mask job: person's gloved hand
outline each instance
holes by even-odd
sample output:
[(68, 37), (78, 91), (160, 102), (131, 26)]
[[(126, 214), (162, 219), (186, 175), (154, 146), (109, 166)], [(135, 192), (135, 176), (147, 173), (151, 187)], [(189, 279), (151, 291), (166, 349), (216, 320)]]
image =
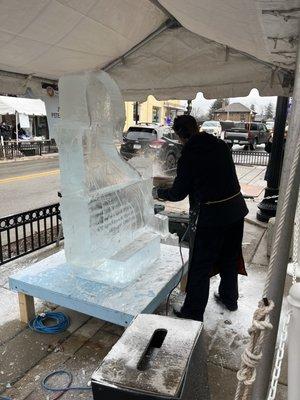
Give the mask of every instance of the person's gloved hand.
[(158, 200), (158, 188), (157, 187), (153, 187), (152, 192), (152, 197), (157, 200)]
[(152, 192), (152, 197), (156, 200), (160, 200), (158, 201), (163, 202), (166, 200), (161, 198), (160, 198), (158, 194), (158, 190), (161, 189), (157, 187), (153, 187)]

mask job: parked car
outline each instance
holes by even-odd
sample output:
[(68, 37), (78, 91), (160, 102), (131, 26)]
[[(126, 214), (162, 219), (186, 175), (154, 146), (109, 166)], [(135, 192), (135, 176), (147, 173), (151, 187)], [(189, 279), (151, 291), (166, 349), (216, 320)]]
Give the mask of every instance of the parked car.
[(218, 121), (211, 120), (207, 121), (204, 121), (202, 125), (201, 124), (200, 132), (203, 131), (214, 135), (219, 138), (223, 138), (224, 132), (225, 130), (230, 128), (234, 126), (234, 122), (232, 121)]
[(255, 150), (258, 144), (265, 144), (269, 141), (270, 133), (264, 123), (254, 122), (248, 123), (240, 122), (235, 124), (234, 128), (226, 129), (225, 131), (224, 140), (231, 149), (234, 144), (238, 144), (245, 147), (246, 149)]
[(128, 131), (123, 135), (123, 144), (121, 145), (120, 152), (123, 157), (127, 160), (138, 155), (152, 156), (163, 164), (163, 168), (166, 170), (171, 170), (176, 168), (177, 162), (181, 154), (182, 146), (179, 141), (177, 136), (171, 128), (162, 126), (158, 126), (154, 124), (142, 124), (129, 127)]

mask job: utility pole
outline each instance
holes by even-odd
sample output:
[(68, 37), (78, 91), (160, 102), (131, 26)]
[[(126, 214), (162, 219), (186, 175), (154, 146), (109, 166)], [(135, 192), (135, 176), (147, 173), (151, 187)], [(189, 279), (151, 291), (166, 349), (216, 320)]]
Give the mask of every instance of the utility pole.
[(192, 106), (192, 100), (187, 100), (187, 108), (185, 113), (186, 115), (190, 115), (191, 114)]
[(259, 210), (257, 213), (257, 220), (264, 222), (268, 222), (270, 218), (275, 217), (277, 208), (277, 198), (267, 199), (271, 196), (277, 196), (279, 192), (279, 186), (281, 174), (283, 158), (284, 140), (285, 129), (289, 100), (289, 98), (280, 96), (277, 100), (275, 121), (273, 139), (271, 151), (267, 171), (268, 171), (267, 182), (267, 187), (265, 190), (264, 198), (258, 206)]
[(18, 131), (19, 117), (17, 110), (15, 113), (15, 125), (16, 125), (15, 129), (16, 139), (17, 146), (18, 148), (19, 140), (19, 129)]
[(136, 102), (134, 104), (134, 120), (137, 125), (139, 121), (139, 104), (140, 103)]

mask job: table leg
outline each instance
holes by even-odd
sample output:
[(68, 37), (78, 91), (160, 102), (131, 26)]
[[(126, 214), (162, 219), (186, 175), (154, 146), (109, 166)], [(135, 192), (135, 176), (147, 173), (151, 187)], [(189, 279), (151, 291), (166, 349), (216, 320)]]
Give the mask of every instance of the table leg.
[(21, 322), (27, 323), (32, 319), (35, 317), (35, 313), (34, 298), (31, 296), (20, 292), (19, 294), (18, 292), (19, 302), (20, 318)]

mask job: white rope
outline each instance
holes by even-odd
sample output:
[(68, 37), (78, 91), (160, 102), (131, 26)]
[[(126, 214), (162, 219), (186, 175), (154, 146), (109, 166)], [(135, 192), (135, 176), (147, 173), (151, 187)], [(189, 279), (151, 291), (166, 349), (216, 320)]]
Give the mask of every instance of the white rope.
[[(238, 384), (235, 396), (235, 400), (246, 400), (250, 397), (252, 386), (256, 377), (256, 368), (262, 356), (261, 349), (265, 335), (266, 329), (272, 329), (272, 326), (269, 322), (269, 314), (275, 306), (271, 300), (270, 302), (271, 307), (267, 307), (268, 311), (262, 307), (260, 302), (259, 308), (254, 313), (252, 326), (249, 331), (250, 335), (249, 343), (242, 356), (242, 364), (240, 369), (237, 374)], [(289, 206), (289, 202), (298, 165), (300, 161), (300, 136), (299, 134), (294, 151), (294, 156), (291, 164), (289, 168), (290, 172), (288, 176), (288, 180), (284, 195), (283, 196), (283, 202), (281, 212), (277, 214), (276, 223), (277, 223), (267, 275), (263, 294), (263, 298), (266, 298), (269, 288), (275, 264), (278, 254), (278, 245), (282, 238), (282, 231), (285, 223), (286, 215)], [(268, 328), (261, 329), (257, 330), (253, 329), (259, 321), (260, 314), (259, 310), (263, 310), (267, 313), (264, 316), (264, 321), (267, 321)], [(250, 359), (248, 357), (250, 353)]]
[(256, 377), (256, 367), (262, 357), (261, 347), (266, 331), (271, 330), (272, 326), (269, 319), (269, 313), (274, 308), (274, 304), (271, 300), (268, 305), (261, 301), (253, 316), (252, 325), (249, 330), (250, 339), (248, 344), (242, 355), (242, 361), (240, 369), (237, 374), (238, 384), (235, 396), (235, 400), (240, 400), (238, 399), (246, 400), (250, 394), (252, 386)]

